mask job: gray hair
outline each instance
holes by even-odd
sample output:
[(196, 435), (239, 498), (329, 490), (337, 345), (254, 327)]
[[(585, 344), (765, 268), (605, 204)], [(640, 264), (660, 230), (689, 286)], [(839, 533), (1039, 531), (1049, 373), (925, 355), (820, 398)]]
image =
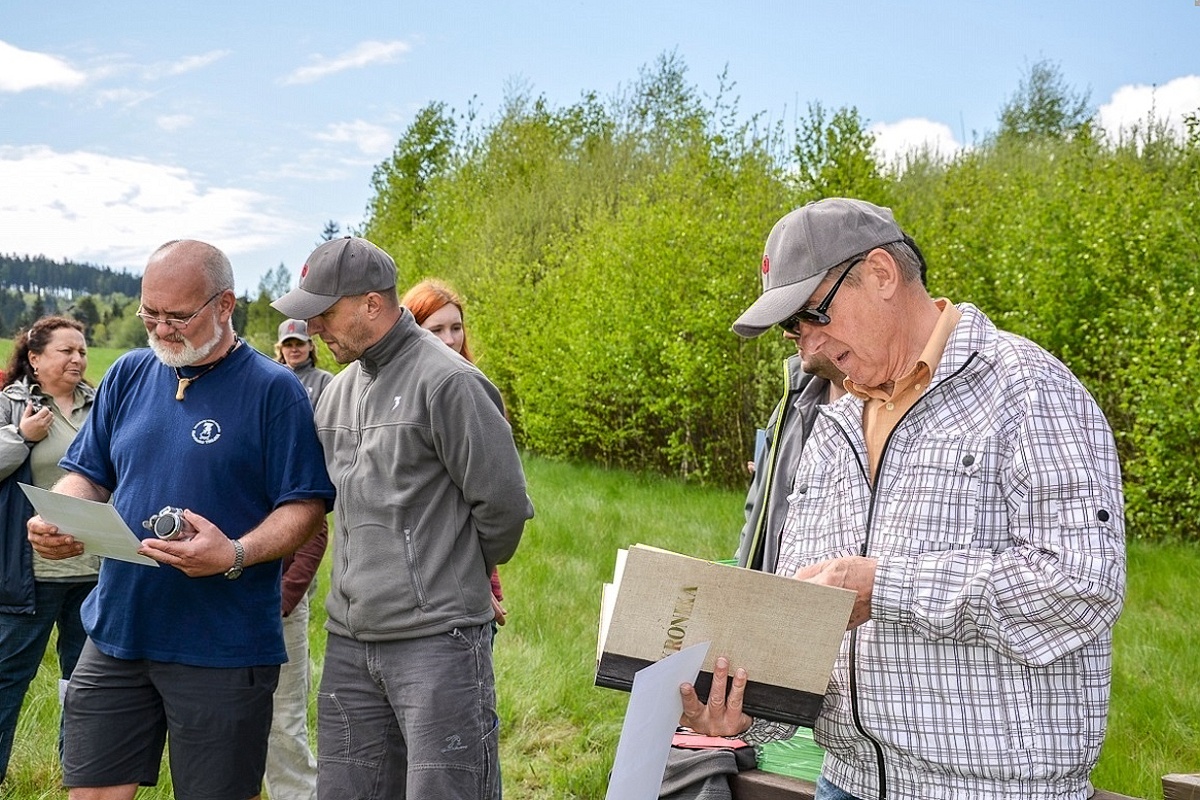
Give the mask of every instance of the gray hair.
[[(906, 239), (881, 245), (874, 249), (882, 249), (891, 256), (899, 268), (902, 281), (907, 284), (919, 282), (924, 286), (926, 277), (926, 269), (924, 260), (917, 250), (912, 240), (906, 237)], [(850, 258), (833, 267), (827, 272), (827, 276), (837, 278), (852, 263), (865, 257), (871, 251), (866, 251)], [(860, 277), (852, 269), (845, 279), (845, 284), (860, 285)]]

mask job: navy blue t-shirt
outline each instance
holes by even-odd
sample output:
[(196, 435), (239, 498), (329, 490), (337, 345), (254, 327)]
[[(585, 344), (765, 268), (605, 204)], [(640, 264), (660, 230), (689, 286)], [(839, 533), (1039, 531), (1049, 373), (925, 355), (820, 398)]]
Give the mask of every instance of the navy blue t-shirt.
[[(177, 378), (148, 348), (134, 350), (118, 359), (99, 386), (93, 410), (59, 465), (111, 491), (114, 508), (141, 539), (153, 536), (141, 523), (167, 505), (189, 509), (205, 517), (231, 538), (238, 538), (257, 526), (274, 509), (287, 501), (321, 498), (329, 509), (335, 491), (328, 477), (306, 393), (290, 369), (243, 345), (187, 389), (184, 401), (176, 400)], [(280, 560), (248, 566), (238, 580), (228, 580), (221, 574), (193, 579), (171, 566), (152, 567), (105, 558), (98, 585), (85, 602), (82, 615), (86, 631), (102, 652), (121, 659), (145, 659), (211, 667), (235, 667), (283, 663), (286, 659), (281, 627)]]

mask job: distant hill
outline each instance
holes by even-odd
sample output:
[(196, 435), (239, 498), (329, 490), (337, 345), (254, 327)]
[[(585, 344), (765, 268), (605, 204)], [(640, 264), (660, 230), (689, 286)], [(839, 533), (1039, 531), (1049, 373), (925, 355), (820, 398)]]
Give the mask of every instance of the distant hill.
[[(6, 337), (46, 313), (70, 313), (77, 299), (87, 296), (102, 297), (114, 295), (137, 297), (140, 293), (141, 277), (124, 271), (116, 271), (111, 268), (65, 261), (57, 262), (41, 256), (0, 254), (0, 336)], [(89, 324), (96, 320), (84, 320)]]
[(41, 256), (23, 256), (0, 254), (0, 287), (24, 293), (51, 295), (68, 299), (85, 294), (104, 295), (117, 293), (133, 296), (139, 295), (141, 277), (124, 271), (118, 272), (109, 267), (104, 267), (67, 261), (57, 262)]

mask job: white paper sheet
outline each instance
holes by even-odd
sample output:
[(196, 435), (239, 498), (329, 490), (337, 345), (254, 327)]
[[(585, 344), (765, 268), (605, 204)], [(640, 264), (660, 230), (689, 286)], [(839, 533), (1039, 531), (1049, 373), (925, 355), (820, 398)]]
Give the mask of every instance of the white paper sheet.
[(605, 800), (654, 800), (658, 797), (673, 737), (682, 713), (682, 702), (678, 687), (682, 683), (695, 681), (709, 648), (709, 642), (700, 642), (636, 672)]
[(140, 546), (140, 541), (110, 504), (87, 500), (56, 493), (26, 484), (19, 483), (37, 513), (44, 519), (83, 543), (88, 554), (158, 567), (158, 562), (137, 552)]

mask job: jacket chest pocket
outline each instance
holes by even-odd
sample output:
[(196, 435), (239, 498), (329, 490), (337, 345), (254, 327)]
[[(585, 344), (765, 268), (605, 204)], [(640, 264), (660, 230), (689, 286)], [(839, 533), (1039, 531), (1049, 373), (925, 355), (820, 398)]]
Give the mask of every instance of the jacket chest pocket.
[(998, 500), (999, 444), (992, 437), (974, 436), (936, 436), (924, 438), (906, 453), (900, 465), (890, 465), (888, 471), (895, 483), (877, 487), (880, 493), (880, 519), (888, 522), (878, 530), (893, 534), (892, 546), (907, 552), (930, 552), (971, 547), (996, 548), (1004, 545), (988, 540), (995, 533), (996, 525), (982, 525), (982, 517), (993, 512), (990, 506)]
[(868, 489), (863, 479), (855, 480), (854, 475), (859, 468), (852, 454), (848, 451), (823, 458), (802, 458), (793, 483), (781, 549), (781, 565), (785, 555), (789, 565), (809, 563), (836, 555), (856, 553), (862, 544), (866, 526), (866, 510), (869, 505)]

